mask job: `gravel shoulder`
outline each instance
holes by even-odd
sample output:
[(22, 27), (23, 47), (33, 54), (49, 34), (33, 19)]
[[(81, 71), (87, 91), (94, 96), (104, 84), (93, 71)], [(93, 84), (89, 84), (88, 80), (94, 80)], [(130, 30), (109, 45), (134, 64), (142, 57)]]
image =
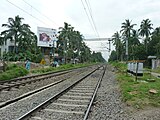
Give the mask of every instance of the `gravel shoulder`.
[(94, 103), (93, 107), (91, 108), (91, 112), (89, 116), (88, 120), (160, 120), (160, 108), (156, 108), (150, 107), (139, 110), (137, 110), (133, 108), (128, 106), (124, 103), (121, 100), (121, 94), (120, 89), (118, 83), (115, 78), (115, 74), (111, 71), (111, 68), (108, 64), (107, 69), (107, 70), (102, 81), (101, 85), (99, 89), (96, 97)]

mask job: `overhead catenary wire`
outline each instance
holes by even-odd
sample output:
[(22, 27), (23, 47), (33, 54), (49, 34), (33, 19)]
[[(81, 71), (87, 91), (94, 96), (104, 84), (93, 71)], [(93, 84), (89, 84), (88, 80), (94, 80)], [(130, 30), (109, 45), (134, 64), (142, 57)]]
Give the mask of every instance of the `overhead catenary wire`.
[[(100, 40), (100, 37), (96, 26), (95, 22), (93, 18), (92, 11), (89, 0), (87, 0), (89, 1), (85, 0), (89, 13), (91, 18), (96, 32), (99, 40)], [(101, 45), (106, 48), (108, 49), (110, 48), (107, 48), (101, 41)]]
[(87, 0), (85, 0), (85, 2), (87, 6), (91, 19), (95, 29), (96, 33), (99, 39), (99, 37), (100, 37), (96, 26), (95, 22), (93, 18), (92, 12), (90, 11), (92, 11), (89, 1), (87, 3)]
[(6, 0), (7, 2), (11, 4), (25, 13), (29, 15), (42, 23), (48, 26), (48, 24), (47, 24), (41, 20), (29, 13), (25, 10), (13, 3), (8, 0)]
[[(86, 13), (87, 17), (88, 18), (89, 22), (94, 32), (95, 32), (95, 34), (97, 34), (93, 24), (89, 16), (85, 6), (82, 0), (81, 0), (82, 5), (85, 11), (85, 13)], [(98, 36), (96, 35), (96, 36)]]
[(30, 4), (24, 0), (23, 1), (24, 3), (28, 5), (40, 14), (52, 22), (56, 25), (58, 26), (59, 25), (50, 18), (44, 14), (40, 12), (37, 8), (34, 7)]

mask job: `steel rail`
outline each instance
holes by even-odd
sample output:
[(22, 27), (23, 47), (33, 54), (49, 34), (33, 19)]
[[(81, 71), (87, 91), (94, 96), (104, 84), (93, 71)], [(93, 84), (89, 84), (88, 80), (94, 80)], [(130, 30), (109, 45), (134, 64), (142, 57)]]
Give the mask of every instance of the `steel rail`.
[[(52, 75), (49, 75), (49, 76), (45, 76), (41, 78), (37, 78), (33, 80), (23, 81), (23, 82), (18, 82), (16, 83), (15, 81), (12, 81), (10, 82), (12, 85), (9, 85), (9, 84), (8, 85), (4, 85), (5, 86), (0, 88), (0, 91), (4, 90), (4, 89), (9, 89), (13, 87), (17, 87), (21, 85), (25, 85), (26, 84), (42, 80), (44, 79), (47, 79), (52, 77), (54, 77), (59, 75), (62, 75), (71, 72), (71, 71), (66, 71), (61, 73), (58, 73), (56, 74), (56, 73), (54, 73)], [(13, 82), (15, 82), (14, 84)], [(12, 84), (13, 83), (13, 84)]]
[(103, 67), (104, 70), (102, 76), (101, 76), (95, 89), (92, 97), (86, 112), (84, 117), (83, 120), (87, 120), (91, 107), (96, 96), (97, 92), (102, 80), (106, 70), (106, 67)]
[(20, 77), (21, 78), (16, 78), (8, 80), (0, 81), (0, 84), (9, 83), (19, 81), (26, 79), (35, 78), (35, 77), (39, 77), (43, 76), (57, 73), (62, 72), (68, 71), (72, 71), (72, 69), (68, 70), (63, 70), (59, 71), (51, 72), (40, 74), (28, 76)]
[(91, 75), (93, 73), (98, 69), (101, 67), (99, 65), (99, 67), (93, 70), (88, 74), (84, 76), (80, 79), (71, 85), (67, 87), (67, 88), (56, 94), (42, 103), (37, 106), (28, 112), (17, 119), (18, 120), (23, 120), (29, 118), (34, 112), (38, 111), (42, 108), (43, 108), (49, 104), (53, 101), (57, 99), (57, 98), (61, 96), (72, 88), (84, 79)]
[(53, 83), (40, 88), (27, 93), (15, 98), (11, 100), (9, 100), (5, 102), (0, 104), (0, 108), (4, 107), (8, 105), (18, 101), (22, 99), (32, 95), (46, 89), (55, 85), (64, 81), (65, 80), (67, 79), (63, 79), (58, 81), (57, 81)]
[[(36, 77), (40, 77), (46, 75), (53, 74), (61, 72), (69, 71), (73, 71), (73, 70), (81, 68), (86, 68), (84, 67), (80, 67), (76, 68), (72, 68), (65, 70), (61, 70), (49, 72), (35, 75), (27, 76), (16, 78), (8, 80), (2, 80), (4, 81), (0, 80), (0, 85), (5, 84), (3, 83), (8, 83), (13, 82), (20, 81), (24, 79), (35, 78)], [(91, 66), (93, 66), (92, 64)], [(86, 67), (88, 67), (87, 65)]]

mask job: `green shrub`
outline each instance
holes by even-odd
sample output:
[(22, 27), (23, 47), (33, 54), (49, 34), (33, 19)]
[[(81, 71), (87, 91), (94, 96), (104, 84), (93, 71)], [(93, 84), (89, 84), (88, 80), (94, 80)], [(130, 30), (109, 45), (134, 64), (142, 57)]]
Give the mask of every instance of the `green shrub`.
[(0, 74), (0, 80), (8, 80), (22, 76), (23, 76), (29, 73), (25, 68), (21, 67), (18, 66), (14, 64), (14, 65), (9, 66), (6, 71)]

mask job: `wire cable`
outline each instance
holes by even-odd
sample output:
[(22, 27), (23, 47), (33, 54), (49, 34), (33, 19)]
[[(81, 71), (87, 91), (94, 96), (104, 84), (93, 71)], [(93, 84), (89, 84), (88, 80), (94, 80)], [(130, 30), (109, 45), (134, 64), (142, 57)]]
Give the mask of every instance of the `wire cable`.
[(89, 0), (87, 3), (87, 0), (85, 0), (85, 2), (87, 6), (87, 8), (89, 12), (91, 19), (95, 29), (96, 33), (99, 39), (99, 34), (97, 30), (97, 28), (95, 22), (93, 18), (92, 12), (90, 11), (92, 11), (90, 6), (89, 5), (91, 4), (88, 4)]
[[(100, 37), (98, 32), (97, 29), (95, 22), (93, 18), (92, 11), (89, 0), (88, 1), (87, 3), (87, 0), (85, 0), (85, 2), (87, 6), (90, 16), (92, 20), (92, 22), (93, 24), (98, 37), (99, 42), (100, 41)], [(105, 48), (109, 49), (109, 48), (105, 46), (107, 45), (104, 45), (101, 41), (101, 46), (103, 46)], [(81, 0), (81, 1), (82, 1), (83, 0)]]
[(48, 26), (48, 24), (47, 24), (41, 20), (37, 18), (31, 14), (29, 13), (25, 10), (21, 8), (15, 4), (11, 2), (8, 0), (6, 0), (6, 1), (14, 6), (27, 14), (39, 21), (44, 24)]
[(90, 24), (92, 28), (95, 33), (96, 34), (97, 34), (93, 25), (88, 14), (84, 4), (82, 0), (81, 1), (81, 2), (86, 14)]
[(40, 14), (45, 17), (56, 25), (58, 26), (58, 24), (51, 19), (49, 17), (42, 13), (37, 9), (30, 4), (24, 0), (23, 1), (24, 3), (28, 5)]

